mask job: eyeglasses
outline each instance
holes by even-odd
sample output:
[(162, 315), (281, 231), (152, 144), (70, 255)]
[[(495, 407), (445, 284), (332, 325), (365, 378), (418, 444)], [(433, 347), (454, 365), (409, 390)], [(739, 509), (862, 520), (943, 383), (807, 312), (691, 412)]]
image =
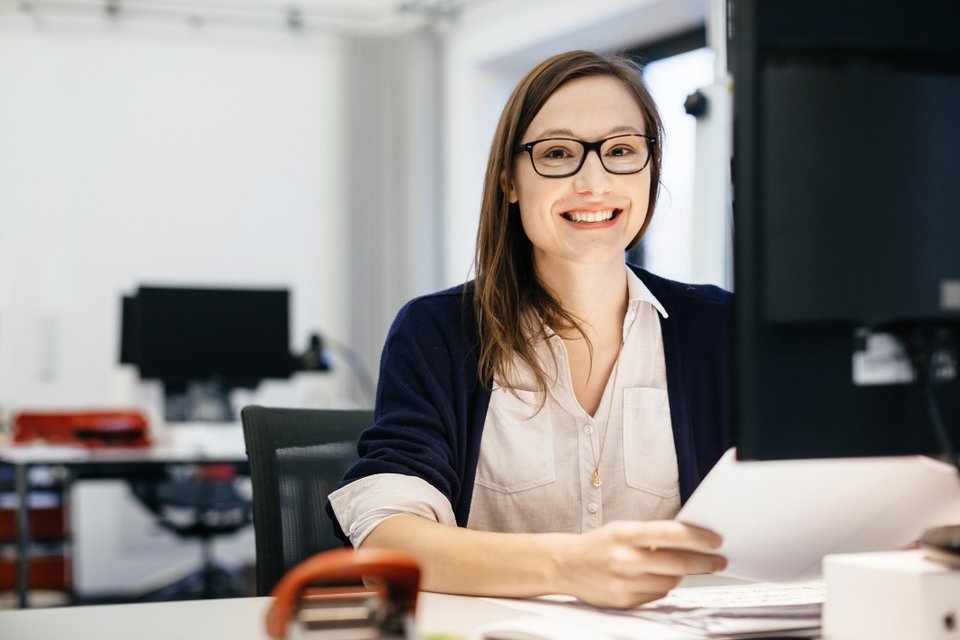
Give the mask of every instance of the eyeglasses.
[(539, 175), (550, 178), (560, 178), (572, 176), (581, 170), (588, 152), (596, 151), (601, 164), (607, 172), (618, 175), (638, 173), (646, 167), (651, 156), (651, 150), (656, 141), (653, 137), (640, 134), (623, 134), (591, 142), (569, 138), (546, 138), (519, 145), (514, 149), (515, 153), (528, 152), (534, 169)]

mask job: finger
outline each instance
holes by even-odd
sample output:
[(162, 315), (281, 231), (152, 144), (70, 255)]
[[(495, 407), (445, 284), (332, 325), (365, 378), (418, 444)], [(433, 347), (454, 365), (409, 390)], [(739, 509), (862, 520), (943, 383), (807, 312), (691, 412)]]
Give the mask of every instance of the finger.
[(675, 550), (666, 550), (650, 551), (638, 551), (638, 557), (635, 563), (624, 564), (619, 567), (619, 571), (623, 576), (640, 577), (646, 574), (657, 574), (665, 576), (680, 577), (687, 575), (713, 573), (724, 569), (727, 565), (726, 558), (714, 554)]
[(645, 594), (660, 597), (675, 588), (679, 583), (681, 578), (678, 576), (653, 573), (648, 573), (639, 578), (631, 581), (633, 586), (630, 590), (634, 595), (641, 596)]
[(662, 598), (679, 583), (679, 577), (647, 574), (637, 579), (619, 579), (607, 584), (609, 588), (605, 594), (590, 594), (580, 598), (588, 601), (595, 600), (598, 605), (619, 608), (631, 608), (641, 604)]
[(614, 533), (615, 538), (619, 541), (638, 547), (655, 549), (662, 548), (700, 550), (712, 550), (720, 547), (723, 539), (715, 532), (704, 528), (675, 521), (664, 521), (636, 522), (627, 522), (619, 523)]

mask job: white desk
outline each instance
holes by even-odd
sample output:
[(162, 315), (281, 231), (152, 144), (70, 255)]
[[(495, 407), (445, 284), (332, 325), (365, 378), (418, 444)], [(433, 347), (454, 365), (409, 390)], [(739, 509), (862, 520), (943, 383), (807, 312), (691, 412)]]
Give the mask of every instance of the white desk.
[[(4, 640), (131, 640), (270, 640), (265, 631), (265, 616), (272, 598), (251, 598), (21, 610), (0, 612), (0, 637)], [(687, 630), (651, 621), (573, 609), (549, 607), (535, 614), (510, 606), (507, 601), (421, 592), (418, 599), (417, 628), (421, 634), (445, 634), (469, 640), (481, 626), (507, 619), (540, 615), (565, 624), (586, 629), (602, 628), (619, 639), (628, 640), (702, 640), (703, 636)], [(683, 580), (686, 586), (730, 585), (731, 580), (707, 576), (693, 576)], [(777, 633), (777, 637), (789, 637), (790, 633)]]
[(17, 526), (15, 543), (18, 557), (17, 574), (17, 589), (20, 608), (28, 607), (29, 565), (28, 561), (31, 542), (27, 520), (30, 469), (36, 467), (57, 467), (64, 470), (63, 491), (68, 494), (70, 484), (76, 479), (129, 479), (141, 474), (162, 474), (165, 466), (175, 464), (206, 464), (229, 463), (241, 474), (249, 474), (249, 467), (242, 440), (238, 444), (235, 438), (217, 447), (205, 442), (165, 442), (144, 448), (104, 448), (92, 449), (75, 446), (53, 446), (38, 444), (7, 446), (0, 448), (0, 464), (13, 468), (17, 503)]
[[(160, 603), (111, 605), (23, 610), (0, 612), (0, 638), (12, 640), (132, 640), (269, 640), (263, 622), (272, 599), (264, 597)], [(421, 633), (448, 633), (467, 638), (475, 629), (483, 624), (519, 615), (516, 611), (482, 599), (421, 592), (417, 614), (418, 628)]]

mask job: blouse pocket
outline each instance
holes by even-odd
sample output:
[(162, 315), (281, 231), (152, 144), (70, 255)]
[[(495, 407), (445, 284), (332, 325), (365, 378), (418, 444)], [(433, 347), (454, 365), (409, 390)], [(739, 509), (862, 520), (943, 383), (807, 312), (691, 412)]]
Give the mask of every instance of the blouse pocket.
[(495, 388), (492, 393), (484, 428), (475, 482), (482, 487), (503, 493), (513, 493), (552, 483), (555, 479), (553, 428), (549, 410), (546, 405), (537, 412), (540, 399), (538, 392), (528, 391), (518, 391), (519, 399), (508, 389)]
[(640, 387), (624, 389), (623, 446), (626, 483), (630, 487), (664, 498), (670, 498), (678, 494), (678, 467), (670, 417), (667, 391), (663, 389)]

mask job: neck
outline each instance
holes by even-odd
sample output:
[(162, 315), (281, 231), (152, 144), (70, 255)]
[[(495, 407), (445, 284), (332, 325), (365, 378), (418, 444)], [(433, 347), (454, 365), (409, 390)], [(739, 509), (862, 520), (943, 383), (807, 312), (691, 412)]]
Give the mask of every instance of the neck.
[(557, 263), (553, 262), (548, 266), (537, 263), (537, 276), (553, 295), (564, 309), (585, 322), (589, 333), (606, 331), (608, 327), (621, 328), (628, 301), (626, 266), (622, 260), (604, 263), (594, 264)]

